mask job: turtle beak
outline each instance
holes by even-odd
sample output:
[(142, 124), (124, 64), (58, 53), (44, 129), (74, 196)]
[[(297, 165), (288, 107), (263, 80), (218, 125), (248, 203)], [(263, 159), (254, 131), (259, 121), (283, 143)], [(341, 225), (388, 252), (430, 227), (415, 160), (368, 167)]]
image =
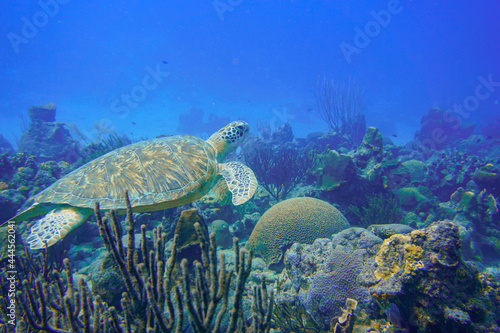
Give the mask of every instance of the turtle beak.
[(244, 121), (239, 121), (235, 122), (235, 128), (244, 135), (246, 136), (250, 129), (248, 123)]

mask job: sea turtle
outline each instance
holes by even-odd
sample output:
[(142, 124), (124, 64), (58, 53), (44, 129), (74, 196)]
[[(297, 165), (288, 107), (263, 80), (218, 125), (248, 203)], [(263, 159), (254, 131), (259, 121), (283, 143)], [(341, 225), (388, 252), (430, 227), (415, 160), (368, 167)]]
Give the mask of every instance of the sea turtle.
[(92, 214), (95, 203), (99, 201), (101, 210), (115, 209), (122, 214), (125, 208), (124, 190), (127, 190), (134, 212), (142, 212), (160, 210), (178, 206), (200, 199), (223, 177), (232, 196), (233, 205), (240, 205), (252, 197), (258, 184), (252, 170), (236, 161), (222, 163), (226, 156), (241, 144), (249, 132), (249, 125), (243, 121), (234, 121), (216, 132), (206, 141), (190, 135), (169, 136), (143, 141), (119, 148), (91, 161), (60, 179), (52, 185), (33, 197), (34, 204), (8, 221), (22, 221), (39, 215), (46, 214), (31, 227), (30, 233), (26, 239), (31, 249), (39, 249), (54, 244), (83, 222)]

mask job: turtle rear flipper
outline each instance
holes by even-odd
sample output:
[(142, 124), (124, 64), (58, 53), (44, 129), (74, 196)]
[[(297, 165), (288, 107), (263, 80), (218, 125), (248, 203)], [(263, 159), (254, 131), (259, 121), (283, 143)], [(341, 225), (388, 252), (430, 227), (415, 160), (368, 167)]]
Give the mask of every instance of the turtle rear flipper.
[(220, 173), (225, 180), (229, 190), (232, 194), (232, 203), (235, 205), (239, 205), (244, 203), (252, 197), (258, 185), (255, 175), (251, 169), (239, 162), (233, 162), (224, 163), (220, 164), (221, 168)]
[(51, 211), (41, 219), (36, 222), (31, 228), (30, 233), (26, 240), (29, 245), (31, 250), (44, 248), (46, 243), (48, 248), (64, 237), (71, 231), (87, 219), (91, 212), (90, 209), (88, 212), (83, 210), (72, 207), (65, 207), (63, 208), (58, 208)]

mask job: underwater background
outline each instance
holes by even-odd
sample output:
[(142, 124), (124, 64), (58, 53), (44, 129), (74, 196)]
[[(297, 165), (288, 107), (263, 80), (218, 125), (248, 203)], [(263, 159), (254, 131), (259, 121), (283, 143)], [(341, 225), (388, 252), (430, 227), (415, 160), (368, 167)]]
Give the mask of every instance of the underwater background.
[[(1, 257), (0, 332), (117, 332), (121, 331), (144, 332), (500, 332), (500, 84), (499, 2), (495, 0), (446, 2), (402, 0), (368, 1), (256, 1), (234, 0), (186, 1), (111, 1), (43, 0), (1, 3), (0, 37), (0, 223)], [(129, 144), (143, 145), (149, 151), (143, 156), (165, 157), (154, 173), (143, 176), (185, 182), (176, 168), (197, 172), (197, 167), (225, 162), (214, 157), (200, 162), (194, 154), (215, 133), (235, 120), (246, 121), (225, 131), (245, 138), (225, 160), (235, 164), (220, 177), (207, 166), (206, 176), (184, 196), (166, 198), (160, 205), (127, 215), (125, 189), (134, 209), (158, 203), (140, 197), (146, 191), (126, 157)], [(62, 228), (64, 234), (42, 251), (34, 246), (33, 235), (55, 235), (54, 224), (38, 222), (48, 212), (69, 206), (89, 220)], [(90, 172), (96, 161), (107, 161), (106, 173), (118, 168), (119, 185)], [(60, 186), (84, 193), (76, 200), (46, 194)], [(150, 143), (169, 142), (180, 149), (175, 158)], [(94, 190), (102, 184), (116, 195), (111, 206)], [(190, 134), (203, 140), (177, 139), (179, 134)], [(216, 156), (231, 153), (217, 145)], [(75, 174), (85, 180), (72, 183)], [(100, 201), (102, 214), (93, 205)], [(245, 203), (232, 205), (243, 196)]]
[[(193, 134), (212, 133), (216, 127), (179, 125), (180, 118), (194, 108), (203, 110), (203, 123), (210, 125), (209, 117), (247, 120), (255, 131), (255, 121), (269, 122), (286, 107), (289, 121), (298, 136), (305, 137), (308, 132), (327, 129), (317, 116), (313, 88), (319, 76), (342, 81), (354, 78), (365, 91), (365, 111), (368, 124), (378, 127), (387, 135), (397, 134), (397, 144), (407, 143), (429, 107), (449, 108), (473, 93), (480, 77), (492, 74), (494, 81), (499, 70), (497, 25), (498, 1), (491, 0), (477, 4), (462, 0), (455, 3), (399, 1), (394, 3), (394, 14), (377, 26), (373, 15), (388, 8), (390, 1), (342, 3), (331, 1), (312, 3), (304, 1), (256, 2), (236, 1), (232, 3), (207, 1), (190, 3), (175, 1), (163, 4), (155, 1), (111, 1), (107, 3), (62, 1), (58, 7), (47, 5), (51, 14), (39, 19), (41, 26), (23, 29), (26, 20), (31, 21), (44, 8), (36, 1), (3, 4), (4, 15), (0, 29), (3, 36), (0, 52), (4, 64), (1, 69), (1, 133), (12, 141), (19, 135), (20, 116), (28, 106), (53, 102), (58, 106), (58, 121), (76, 123), (82, 131), (92, 132), (94, 122), (105, 121), (109, 126), (137, 137), (184, 133), (188, 130)], [(156, 70), (158, 65), (165, 74), (158, 86), (125, 111), (117, 110), (126, 103), (112, 103), (141, 83), (149, 68)], [(499, 109), (496, 92), (469, 115), (482, 124)], [(366, 40), (355, 41), (358, 29), (362, 31), (373, 29)], [(342, 43), (348, 44), (357, 51), (342, 51)]]

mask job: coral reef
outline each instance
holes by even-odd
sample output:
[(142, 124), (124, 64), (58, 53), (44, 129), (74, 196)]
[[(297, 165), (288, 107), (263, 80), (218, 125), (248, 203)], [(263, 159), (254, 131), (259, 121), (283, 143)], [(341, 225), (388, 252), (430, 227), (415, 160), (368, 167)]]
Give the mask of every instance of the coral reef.
[[(74, 275), (69, 266), (69, 259), (64, 259), (64, 272), (46, 264), (34, 266), (38, 262), (29, 257), (18, 266), (24, 289), (16, 293), (16, 301), (19, 305), (16, 324), (19, 330), (25, 332), (29, 330), (55, 332), (131, 332), (182, 332), (184, 328), (183, 319), (187, 314), (191, 328), (195, 332), (242, 332), (249, 329), (255, 332), (269, 332), (273, 302), (273, 294), (268, 295), (264, 278), (260, 287), (253, 287), (252, 321), (245, 320), (242, 305), (246, 282), (251, 270), (252, 253), (239, 248), (238, 241), (234, 238), (234, 271), (225, 269), (225, 257), (222, 253), (218, 261), (214, 232), (206, 239), (207, 227), (196, 222), (194, 226), (200, 242), (202, 260), (189, 263), (186, 258), (176, 265), (176, 244), (180, 235), (175, 235), (170, 257), (165, 258), (165, 235), (160, 227), (153, 231), (153, 249), (148, 248), (145, 227), (141, 228), (140, 250), (135, 248), (134, 222), (128, 194), (125, 192), (127, 247), (122, 243), (122, 231), (114, 210), (103, 217), (96, 203), (95, 214), (106, 249), (117, 265), (124, 288), (121, 300), (121, 309), (110, 307), (97, 295), (93, 295), (84, 279), (78, 280), (78, 288), (74, 284)], [(0, 295), (0, 327), (4, 327), (9, 319), (8, 301), (6, 292)], [(4, 267), (0, 276), (2, 289), (8, 287), (7, 272)], [(180, 273), (176, 267), (181, 266)], [(233, 274), (236, 278), (233, 284)]]
[(363, 112), (363, 90), (358, 87), (355, 81), (350, 79), (346, 84), (332, 80), (328, 81), (324, 76), (322, 80), (319, 79), (314, 91), (318, 107), (318, 111), (322, 119), (328, 126), (330, 130), (337, 132), (348, 139), (351, 145), (359, 143), (366, 128), (365, 119)]
[(318, 239), (311, 245), (294, 243), (285, 256), (286, 279), (277, 293), (276, 300), (278, 305), (292, 302), (301, 304), (295, 306), (296, 310), (305, 307), (310, 317), (306, 323), (313, 323), (322, 328), (313, 330), (313, 332), (325, 332), (329, 327), (333, 328), (338, 321), (338, 317), (343, 314), (342, 307), (348, 297), (355, 297), (357, 302), (365, 309), (371, 308), (372, 298), (365, 287), (358, 283), (358, 275), (363, 269), (365, 258), (369, 257), (369, 253), (377, 250), (382, 240), (363, 228), (349, 228), (333, 236), (335, 240), (325, 239)]
[(324, 152), (319, 154), (315, 154), (314, 157), (312, 169), (312, 173), (316, 178), (316, 187), (322, 190), (328, 191), (340, 186), (342, 183), (349, 182), (353, 182), (358, 177), (357, 170), (352, 157), (344, 154), (340, 154), (334, 150), (330, 150), (328, 145)]
[[(498, 288), (487, 287), (484, 278), (472, 264), (463, 261), (460, 254), (460, 240), (458, 227), (449, 221), (442, 221), (433, 224), (427, 228), (413, 231), (408, 235), (395, 234), (384, 241), (374, 259), (376, 264), (365, 266), (365, 270), (360, 276), (374, 298), (380, 302), (398, 304), (400, 309), (410, 320), (409, 324), (416, 332), (430, 332), (462, 331), (487, 332), (500, 329), (495, 320), (498, 316), (498, 298), (499, 292)], [(467, 317), (471, 317), (471, 321), (463, 321)], [(455, 309), (447, 312), (446, 309)]]
[(361, 143), (358, 147), (353, 154), (354, 161), (358, 168), (362, 169), (366, 169), (370, 164), (374, 164), (378, 163), (382, 160), (383, 156), (383, 140), (382, 136), (380, 132), (377, 128), (373, 127), (368, 127)]
[(402, 165), (407, 171), (409, 175), (410, 180), (409, 178), (411, 184), (417, 184), (417, 185), (426, 183), (428, 174), (428, 170), (427, 166), (424, 162), (416, 160), (409, 160), (404, 162), (403, 161)]
[(318, 149), (320, 151), (324, 151), (328, 146), (330, 150), (331, 149), (335, 150), (344, 151), (347, 149), (343, 147), (351, 147), (349, 141), (339, 133), (334, 131), (330, 131), (325, 133), (321, 132), (317, 132), (309, 133), (305, 139), (306, 145), (314, 149)]
[(331, 243), (332, 248), (337, 248), (342, 250), (348, 253), (351, 253), (359, 249), (364, 249), (368, 250), (373, 249), (375, 245), (383, 243), (383, 239), (378, 236), (371, 231), (372, 228), (368, 229), (356, 227), (352, 227), (342, 231), (332, 236)]
[(409, 233), (414, 230), (413, 228), (407, 225), (403, 224), (383, 224), (379, 225), (372, 225), (366, 229), (371, 232), (378, 237), (382, 239), (386, 239), (395, 234), (405, 234)]
[(299, 156), (299, 151), (288, 145), (272, 145), (261, 141), (257, 141), (252, 145), (246, 144), (244, 156), (248, 165), (254, 172), (259, 182), (269, 193), (277, 201), (284, 200), (291, 191), (299, 184), (306, 174), (306, 170), (310, 167), (311, 159), (307, 156)]
[(363, 215), (362, 211), (358, 212), (356, 208), (365, 206), (374, 200), (374, 195), (381, 193), (388, 200), (383, 200), (388, 212), (393, 205), (390, 180), (392, 173), (401, 164), (389, 153), (384, 151), (382, 136), (376, 128), (369, 127), (362, 142), (355, 151), (343, 153), (332, 151), (328, 148), (322, 153), (315, 153), (313, 165), (308, 172), (317, 189), (321, 190), (319, 197), (330, 202), (334, 202), (346, 215), (354, 223), (368, 223), (367, 221), (361, 222), (360, 220)]
[(419, 144), (429, 148), (439, 150), (459, 140), (464, 139), (471, 135), (475, 127), (475, 123), (463, 124), (458, 117), (450, 115), (450, 112), (446, 110), (438, 108), (431, 108), (426, 115), (421, 118), (421, 127), (415, 134), (415, 139)]
[[(285, 255), (285, 280), (280, 282), (276, 299), (276, 311), (283, 311), (283, 303), (295, 304), (287, 309), (289, 314), (303, 307), (309, 312), (303, 325), (308, 324), (312, 332), (326, 331), (328, 324), (332, 325), (343, 312), (342, 307), (346, 297), (355, 298), (358, 306), (350, 329), (355, 332), (413, 331), (418, 332), (489, 332), (498, 330), (497, 321), (500, 316), (500, 285), (479, 272), (473, 264), (463, 260), (461, 256), (459, 227), (448, 221), (440, 221), (424, 229), (414, 230), (402, 225), (373, 226), (384, 229), (375, 232), (386, 239), (384, 241), (369, 230), (361, 228), (350, 228), (334, 235), (331, 239), (318, 239), (311, 245), (294, 243)], [(312, 322), (322, 326), (321, 330), (314, 328)]]
[[(224, 255), (220, 256), (220, 266), (217, 265), (217, 255), (214, 232), (211, 234), (209, 243), (205, 236), (208, 232), (206, 225), (200, 225), (201, 220), (195, 222), (194, 226), (201, 251), (201, 262), (196, 260), (192, 266), (185, 257), (180, 263), (182, 270), (182, 294), (180, 287), (175, 285), (172, 275), (176, 261), (179, 234), (175, 234), (170, 257), (166, 262), (164, 256), (165, 234), (161, 235), (161, 228), (154, 231), (154, 250), (147, 252), (145, 237), (145, 227), (141, 228), (142, 232), (141, 251), (143, 263), (137, 265), (134, 260), (134, 239), (132, 211), (127, 193), (127, 228), (128, 240), (126, 256), (121, 239), (121, 232), (113, 212), (104, 219), (100, 216), (98, 205), (96, 205), (96, 217), (99, 223), (100, 231), (108, 252), (112, 253), (122, 275), (127, 293), (123, 294), (122, 300), (125, 310), (125, 323), (132, 321), (141, 330), (149, 328), (168, 332), (174, 328), (178, 333), (182, 329), (183, 307), (188, 311), (191, 326), (195, 332), (205, 332), (213, 327), (214, 332), (219, 331), (223, 317), (227, 314), (230, 284), (232, 279), (233, 271), (225, 272)], [(252, 252), (245, 258), (245, 251), (239, 249), (237, 240), (235, 238), (234, 247), (237, 258), (235, 262), (236, 280), (236, 289), (234, 293), (229, 315), (228, 332), (242, 331), (244, 323), (242, 317), (242, 299), (245, 283), (251, 268)], [(271, 305), (259, 305), (272, 311)], [(176, 301), (171, 302), (172, 293)], [(218, 304), (222, 306), (216, 311)], [(107, 223), (108, 218), (112, 225)]]
[(12, 177), (12, 175), (14, 172), (13, 166), (12, 166), (10, 161), (9, 154), (7, 153), (0, 153), (0, 180), (4, 182), (8, 180)]
[(209, 232), (210, 233), (214, 232), (215, 236), (216, 244), (222, 248), (226, 248), (232, 245), (232, 236), (229, 228), (229, 224), (226, 222), (222, 220), (215, 220), (210, 224), (208, 228)]
[(57, 162), (55, 161), (48, 161), (37, 163), (36, 157), (22, 152), (11, 155), (5, 154), (0, 154), (0, 224), (15, 215), (17, 210), (25, 206), (26, 200), (39, 192), (49, 186), (63, 175), (69, 172), (70, 168), (68, 163), (64, 161)]
[(292, 128), (288, 120), (278, 127), (275, 131), (271, 133), (270, 141), (273, 142), (280, 144), (291, 142), (294, 140), (294, 136)]
[(341, 212), (326, 202), (312, 198), (303, 197), (301, 198), (294, 198), (283, 201), (275, 205), (265, 212), (253, 230), (246, 247), (261, 255), (268, 264), (277, 264), (282, 258), (283, 249), (294, 242), (311, 243), (317, 238), (328, 237), (333, 234), (349, 227), (349, 223), (342, 214)]
[(0, 154), (6, 153), (10, 154), (14, 153), (14, 150), (10, 142), (0, 133)]
[[(187, 258), (201, 260), (201, 252), (202, 250), (200, 246), (202, 240), (198, 235), (195, 225), (197, 223), (202, 225), (206, 225), (203, 218), (198, 212), (196, 208), (183, 210), (177, 222), (175, 229), (175, 235), (177, 235), (177, 239), (173, 246), (176, 254), (176, 260), (180, 263), (182, 259)], [(205, 239), (209, 237), (208, 231), (204, 227), (201, 231), (206, 231), (204, 235), (203, 235)]]
[(345, 308), (342, 308), (342, 314), (337, 319), (334, 327), (332, 332), (337, 333), (337, 332), (342, 333), (352, 332), (354, 323), (356, 319), (355, 313), (354, 312), (357, 308), (358, 303), (355, 299), (347, 298), (345, 304)]
[(397, 190), (397, 196), (399, 204), (404, 208), (414, 210), (412, 211), (420, 212), (423, 208), (422, 206), (429, 205), (429, 199), (420, 192), (418, 188), (412, 187), (405, 187)]
[[(96, 209), (97, 224), (89, 222), (64, 243), (67, 259), (51, 267), (46, 258), (18, 248), (20, 279), (17, 314), (19, 332), (168, 332), (268, 332), (272, 328), (277, 332), (482, 332), (499, 331), (500, 315), (500, 218), (498, 203), (500, 195), (500, 150), (494, 133), (484, 136), (471, 134), (474, 125), (464, 125), (440, 109), (432, 109), (422, 119), (422, 128), (416, 133), (414, 142), (399, 147), (372, 126), (365, 130), (362, 114), (352, 114), (344, 120), (347, 110), (323, 109), (332, 117), (330, 132), (311, 133), (305, 138), (296, 138), (288, 121), (275, 129), (260, 123), (260, 137), (249, 138), (242, 146), (242, 153), (232, 155), (232, 160), (245, 160), (254, 170), (260, 184), (253, 199), (234, 208), (226, 186), (219, 186), (192, 205), (153, 213), (132, 214), (129, 206), (123, 227), (114, 211), (110, 211), (104, 216)], [(0, 221), (12, 217), (27, 199), (81, 164), (132, 141), (99, 125), (100, 140), (80, 149), (67, 128), (55, 121), (55, 106), (30, 107), (31, 126), (25, 121), (24, 149), (44, 140), (37, 150), (15, 153), (0, 139)], [(192, 126), (192, 118), (205, 115), (199, 110), (193, 109), (180, 117), (182, 132), (200, 133), (225, 120), (209, 115), (208, 120)], [(0, 332), (7, 331), (8, 309), (6, 269), (0, 270)], [(9, 254), (8, 226), (0, 229), (1, 259)], [(16, 225), (16, 242), (21, 243), (30, 223)], [(52, 143), (61, 155), (65, 144), (70, 158), (61, 157), (45, 146)], [(243, 251), (233, 237), (247, 242)], [(83, 135), (80, 142), (89, 143)]]
[(498, 213), (498, 206), (497, 201), (493, 195), (486, 190), (482, 190), (476, 185), (474, 181), (470, 181), (465, 188), (460, 187), (450, 196), (450, 200), (439, 205), (440, 208), (439, 213), (441, 217), (450, 219), (460, 227), (460, 233), (463, 245), (462, 252), (465, 258), (482, 262), (496, 264), (498, 256), (500, 255), (500, 217)]
[(287, 282), (275, 299), (280, 304), (290, 299), (295, 299), (303, 305), (311, 316), (313, 321), (325, 329), (335, 324), (336, 320), (342, 313), (342, 307), (347, 298), (355, 298), (364, 309), (372, 308), (372, 298), (365, 287), (358, 282), (358, 275), (362, 272), (365, 259), (369, 258), (371, 252), (375, 251), (383, 241), (363, 228), (349, 228), (335, 235), (333, 241), (328, 239), (317, 239), (312, 245), (308, 245), (296, 243), (286, 252), (285, 259)]
[(438, 153), (435, 153), (433, 157), (429, 159), (428, 168), (428, 180), (426, 187), (430, 189), (437, 198), (442, 201), (447, 201), (451, 193), (455, 191), (457, 187), (465, 187), (468, 182), (472, 179), (478, 168), (481, 168), (488, 164), (488, 159), (462, 152), (456, 149), (446, 149)]
[(283, 329), (287, 332), (307, 333), (314, 332), (325, 332), (325, 325), (316, 321), (305, 308), (300, 301), (291, 302), (287, 300), (282, 302), (274, 304), (273, 320), (279, 328)]
[(22, 194), (15, 190), (6, 188), (7, 189), (0, 190), (0, 225), (16, 214), (17, 210), (21, 208), (22, 204), (26, 201), (26, 197), (22, 195)]
[(348, 207), (351, 212), (359, 218), (358, 224), (362, 227), (367, 227), (373, 224), (383, 224), (396, 222), (397, 215), (398, 211), (396, 198), (390, 193), (378, 193), (366, 196), (368, 202), (359, 209), (359, 206), (351, 205)]
[(26, 132), (21, 137), (19, 144), (19, 152), (24, 152), (28, 154), (36, 156), (37, 161), (46, 161), (50, 160), (61, 161), (65, 161), (72, 163), (78, 160), (79, 156), (79, 146), (76, 140), (72, 138), (68, 129), (66, 129), (64, 124), (55, 121), (56, 109), (54, 103), (50, 103), (42, 106), (33, 106), (29, 108), (28, 112), (31, 122)]
[(308, 289), (303, 301), (305, 306), (316, 319), (325, 318), (328, 322), (324, 324), (329, 324), (331, 320), (342, 313), (341, 308), (347, 298), (352, 298), (362, 302), (364, 306), (371, 302), (371, 297), (367, 289), (357, 282), (357, 278), (363, 268), (363, 258), (366, 250), (357, 250), (350, 254), (340, 250), (335, 249), (330, 254), (324, 265), (325, 271), (318, 271), (314, 276), (313, 280)]
[(481, 187), (487, 190), (492, 193), (495, 197), (500, 198), (500, 171), (498, 166), (488, 163), (481, 167), (476, 169), (472, 177), (473, 180)]
[[(43, 258), (35, 258), (27, 253), (27, 257), (17, 256), (16, 260), (17, 272), (21, 281), (15, 294), (16, 312), (15, 317), (7, 316), (10, 312), (7, 307), (9, 298), (11, 302), (15, 299), (5, 291), (0, 297), (0, 312), (2, 316), (0, 328), (15, 327), (16, 332), (38, 332), (42, 331), (55, 333), (72, 332), (80, 333), (93, 331), (107, 333), (115, 332), (120, 329), (120, 320), (114, 307), (109, 308), (99, 297), (92, 295), (87, 284), (83, 278), (77, 278), (73, 273), (68, 259), (63, 260), (63, 265), (56, 266), (49, 264), (46, 252), (44, 252)], [(9, 285), (12, 273), (8, 273), (4, 267), (0, 276), (2, 290)], [(2, 326), (8, 322), (8, 326)]]

